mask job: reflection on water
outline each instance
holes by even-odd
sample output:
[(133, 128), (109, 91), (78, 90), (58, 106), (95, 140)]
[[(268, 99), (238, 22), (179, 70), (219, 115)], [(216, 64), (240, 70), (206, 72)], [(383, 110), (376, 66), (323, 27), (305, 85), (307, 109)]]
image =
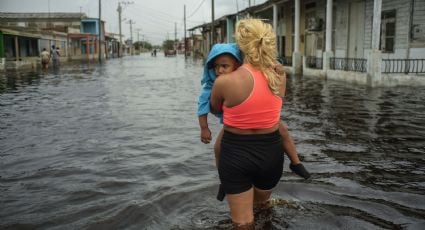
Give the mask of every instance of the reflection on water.
[[(62, 66), (56, 70), (15, 71), (0, 74), (0, 229), (212, 229), (230, 229), (231, 225), (227, 204), (215, 200), (218, 183), (218, 176), (214, 165), (212, 145), (205, 145), (199, 142), (196, 109), (202, 62), (180, 57), (142, 56), (111, 60), (101, 65), (76, 63)], [(289, 172), (286, 160), (282, 179), (273, 196), (273, 207), (256, 214), (257, 229), (425, 229), (425, 113), (425, 88), (372, 88), (306, 77), (292, 76), (288, 78), (288, 87), (282, 118), (287, 124), (307, 167), (312, 174), (312, 179), (305, 181)], [(212, 130), (215, 136), (220, 128), (216, 120), (210, 118)]]

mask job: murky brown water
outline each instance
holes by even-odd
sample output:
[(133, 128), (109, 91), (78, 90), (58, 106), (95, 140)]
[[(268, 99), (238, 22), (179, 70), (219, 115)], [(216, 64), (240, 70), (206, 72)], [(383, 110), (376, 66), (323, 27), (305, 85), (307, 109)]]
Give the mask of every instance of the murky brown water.
[[(227, 204), (214, 199), (218, 183), (218, 176), (214, 165), (212, 145), (205, 145), (200, 142), (196, 111), (196, 102), (200, 87), (201, 61), (185, 60), (181, 56), (169, 58), (145, 55), (107, 61), (104, 65), (68, 64), (57, 70), (8, 72), (0, 75), (0, 229), (230, 229), (230, 220)], [(282, 179), (274, 194), (274, 208), (258, 215), (257, 229), (425, 229), (425, 88), (370, 88), (306, 77), (291, 76), (288, 80), (288, 88), (283, 114), (306, 166), (312, 174), (312, 179), (306, 182), (290, 172), (286, 160)], [(221, 127), (215, 119), (211, 118), (211, 126), (215, 136)]]

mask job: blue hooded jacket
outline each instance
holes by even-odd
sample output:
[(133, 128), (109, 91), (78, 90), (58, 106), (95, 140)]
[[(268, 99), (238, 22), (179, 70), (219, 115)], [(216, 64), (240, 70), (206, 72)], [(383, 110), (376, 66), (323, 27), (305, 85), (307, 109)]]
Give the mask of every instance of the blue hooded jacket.
[[(242, 63), (242, 56), (240, 51), (238, 47), (235, 43), (223, 43), (221, 44), (215, 44), (212, 48), (209, 54), (206, 62), (204, 68), (204, 70), (201, 82), (202, 87), (201, 90), (200, 95), (198, 99), (198, 116), (207, 115), (210, 111), (210, 98), (212, 89), (216, 76), (213, 64), (214, 64), (214, 59), (218, 56), (224, 54), (229, 54), (236, 58), (239, 63)], [(223, 114), (219, 114), (218, 117), (221, 118)]]

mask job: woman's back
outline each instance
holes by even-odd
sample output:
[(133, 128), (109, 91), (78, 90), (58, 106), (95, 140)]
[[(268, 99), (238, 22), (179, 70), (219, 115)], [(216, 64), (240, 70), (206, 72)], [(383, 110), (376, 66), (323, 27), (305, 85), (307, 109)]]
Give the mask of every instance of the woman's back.
[(216, 84), (219, 84), (223, 95), (223, 104), (222, 108), (224, 113), (224, 121), (225, 129), (232, 132), (244, 134), (261, 133), (267, 133), (276, 129), (280, 119), (280, 112), (282, 105), (282, 101), (279, 95), (274, 95), (269, 88), (265, 77), (263, 73), (249, 65), (246, 64), (228, 75), (224, 75), (217, 79)]

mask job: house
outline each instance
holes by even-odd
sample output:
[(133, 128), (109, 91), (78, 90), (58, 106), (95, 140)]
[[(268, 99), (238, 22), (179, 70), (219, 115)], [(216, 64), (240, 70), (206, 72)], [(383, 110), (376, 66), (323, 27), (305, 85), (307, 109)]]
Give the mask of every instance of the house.
[(24, 66), (28, 66), (31, 67), (35, 65), (40, 53), (39, 45), (38, 40), (43, 36), (39, 33), (30, 32), (26, 32), (19, 30), (6, 29), (0, 28), (0, 55), (2, 62), (1, 69), (6, 68), (12, 68)]
[[(69, 33), (68, 36), (69, 37), (71, 54), (68, 58), (75, 60), (88, 59), (95, 59), (99, 58), (99, 52), (103, 54), (100, 58), (105, 58), (106, 45), (105, 38), (104, 21), (99, 22), (98, 18), (85, 18), (80, 20), (80, 30), (76, 33)], [(99, 39), (99, 34), (100, 36), (100, 42)]]
[[(52, 46), (59, 47), (61, 55), (61, 61), (88, 59), (98, 59), (100, 50), (102, 54), (101, 58), (117, 57), (116, 52), (116, 48), (119, 44), (114, 36), (105, 34), (104, 21), (99, 22), (98, 18), (89, 18), (83, 13), (0, 13), (0, 64), (0, 69), (6, 68), (32, 67), (37, 66), (39, 61), (39, 55), (45, 47), (48, 51)], [(99, 33), (101, 39), (99, 44)]]
[(40, 52), (45, 48), (49, 50), (53, 45), (60, 48), (62, 56), (62, 61), (66, 61), (68, 56), (68, 40), (67, 36), (68, 32), (77, 30), (79, 31), (81, 19), (87, 17), (82, 13), (0, 13), (0, 29), (2, 36), (0, 36), (0, 42), (3, 46), (3, 53), (0, 49), (0, 57), (4, 64), (3, 67), (12, 68), (29, 67), (33, 67), (38, 64)]
[(197, 58), (203, 57), (202, 50), (202, 43), (203, 45), (202, 35), (198, 34), (195, 34), (192, 30), (191, 33), (189, 37), (188, 38), (188, 43), (190, 48), (188, 51), (188, 56), (191, 56)]
[[(196, 39), (198, 39), (197, 43), (195, 44), (194, 49), (197, 50), (197, 56), (205, 57), (206, 58), (211, 48), (212, 44), (219, 43), (226, 43), (235, 42), (234, 37), (234, 30), (236, 23), (236, 14), (231, 14), (220, 17), (214, 21), (214, 37), (212, 37), (211, 29), (212, 27), (212, 23), (207, 23), (193, 27), (188, 30), (193, 41)], [(214, 41), (211, 40), (214, 38)]]
[[(238, 19), (250, 17), (262, 18), (271, 24), (275, 30), (277, 38), (277, 51), (280, 59), (289, 73), (317, 76), (373, 86), (388, 85), (425, 85), (425, 29), (425, 1), (421, 0), (398, 1), (394, 0), (269, 0), (261, 4), (244, 9), (232, 15), (225, 16), (213, 24), (217, 39), (213, 42), (231, 42), (235, 24)], [(203, 53), (207, 54), (211, 45), (210, 40), (211, 23), (192, 28), (192, 30), (200, 29), (205, 42)]]
[(105, 49), (106, 49), (105, 53), (105, 57), (108, 58), (114, 58), (119, 56), (119, 51), (120, 47), (119, 40), (119, 34), (109, 33), (106, 32), (105, 35)]

